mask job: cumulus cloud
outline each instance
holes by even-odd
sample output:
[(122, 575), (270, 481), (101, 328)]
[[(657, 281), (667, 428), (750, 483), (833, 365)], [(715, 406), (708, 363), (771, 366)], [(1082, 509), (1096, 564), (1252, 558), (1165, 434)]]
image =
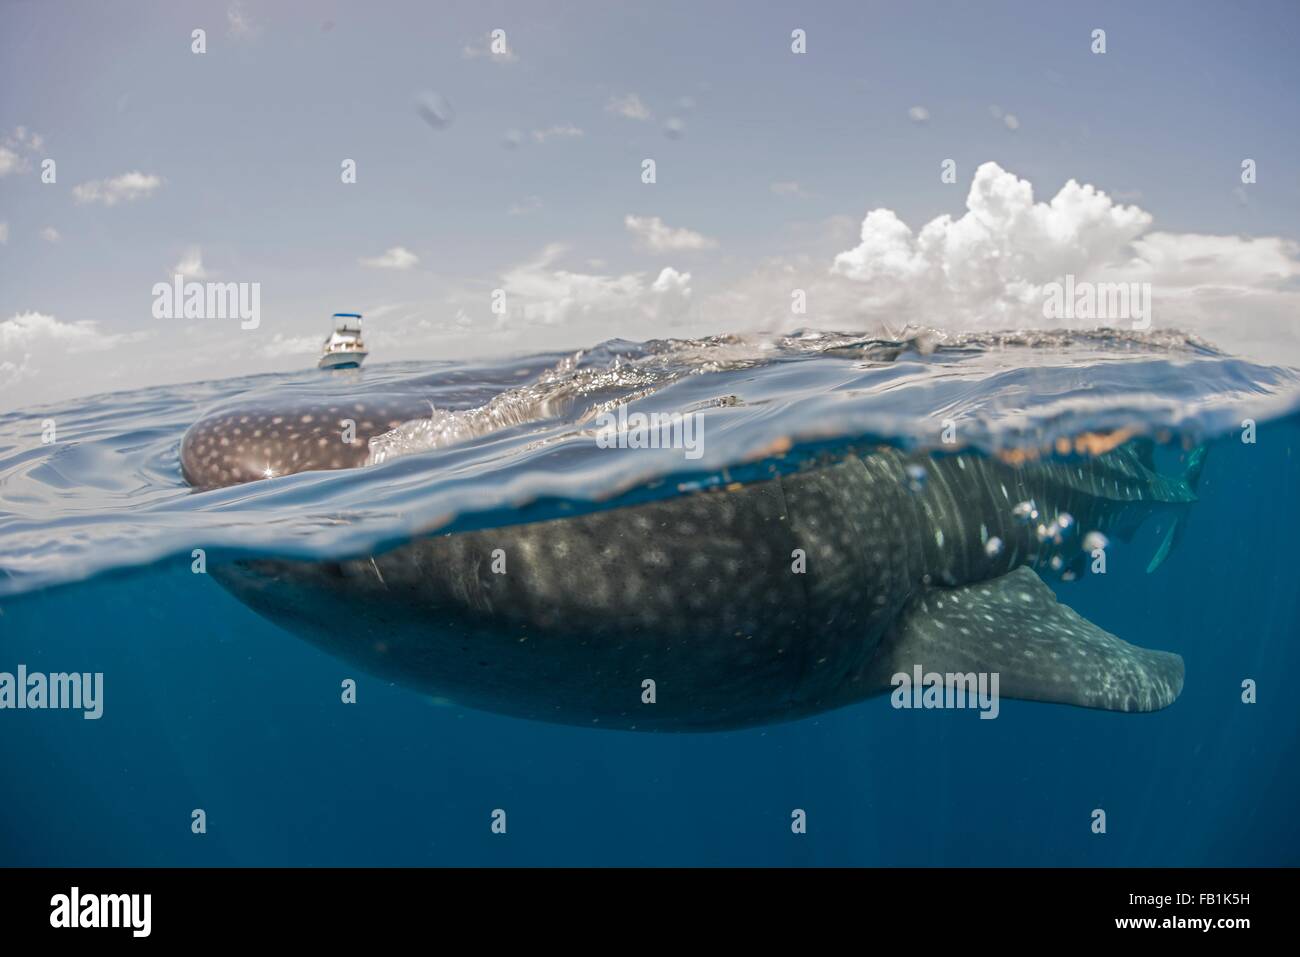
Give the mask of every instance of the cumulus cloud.
[(23, 126), (18, 126), (10, 136), (5, 139), (9, 146), (15, 146), (33, 152), (39, 151), (43, 145), (43, 136)]
[[(872, 209), (863, 220), (858, 245), (835, 256), (831, 276), (850, 280), (858, 291), (853, 308), (856, 315), (949, 328), (1041, 328), (1064, 324), (1043, 317), (1050, 285), (1072, 275), (1076, 283), (1151, 283), (1154, 325), (1193, 331), (1229, 347), (1297, 337), (1276, 318), (1300, 310), (1300, 297), (1293, 288), (1300, 275), (1300, 247), (1293, 241), (1275, 237), (1250, 238), (1152, 231), (1153, 216), (1138, 207), (1120, 204), (1095, 187), (1070, 180), (1047, 202), (1035, 201), (1031, 185), (991, 162), (976, 170), (963, 216), (940, 216), (914, 232), (891, 209)], [(1120, 320), (1079, 325), (1124, 325)]]
[(660, 217), (640, 217), (628, 214), (625, 218), (625, 228), (649, 249), (656, 252), (708, 250), (718, 247), (717, 241), (692, 230), (684, 228), (673, 228), (666, 225)]
[(930, 113), (924, 106), (914, 106), (909, 109), (909, 118), (913, 121), (919, 123), (926, 123), (930, 118)]
[(406, 270), (415, 266), (419, 261), (418, 256), (401, 246), (390, 247), (386, 252), (379, 256), (371, 258), (361, 258), (360, 263), (366, 267), (400, 270)]
[(0, 397), (8, 400), (22, 398), (17, 387), (51, 369), (57, 368), (68, 354), (103, 351), (143, 337), (138, 334), (105, 334), (95, 321), (62, 322), (53, 316), (34, 311), (17, 313), (0, 324)]
[(621, 329), (626, 327), (626, 322), (641, 319), (672, 319), (682, 314), (691, 298), (690, 274), (665, 267), (652, 282), (641, 272), (615, 276), (574, 272), (555, 267), (566, 249), (559, 245), (550, 245), (534, 260), (512, 268), (502, 278), (509, 314), (526, 322), (552, 325), (571, 324), (586, 320), (595, 320)]
[(0, 144), (0, 178), (12, 173), (24, 171), (27, 167), (26, 161), (15, 151)]
[(656, 294), (670, 300), (678, 305), (684, 305), (689, 298), (691, 293), (690, 285), (691, 273), (684, 273), (670, 267), (664, 267), (651, 286), (651, 290)]
[(42, 148), (43, 140), (42, 136), (19, 125), (11, 134), (6, 135), (0, 143), (0, 179), (12, 173), (24, 173), (31, 167), (29, 157)]
[(663, 131), (665, 136), (675, 140), (682, 139), (685, 135), (686, 129), (684, 121), (677, 117), (669, 117), (664, 124)]
[(302, 355), (315, 355), (321, 351), (323, 337), (313, 336), (298, 336), (294, 337), (286, 336), (281, 333), (276, 333), (272, 339), (256, 348), (261, 357), (272, 359)]
[(652, 118), (651, 112), (636, 93), (629, 93), (624, 96), (613, 96), (606, 105), (606, 111), (630, 119), (641, 121), (646, 121)]
[(51, 243), (56, 243), (60, 241), (61, 235), (58, 230), (51, 226), (46, 226), (40, 232), (40, 238)]
[(185, 250), (181, 258), (171, 271), (193, 280), (204, 280), (210, 275), (203, 265), (200, 246), (192, 246)]
[[(962, 214), (940, 216), (913, 229), (890, 209), (871, 209), (861, 221), (856, 245), (841, 231), (838, 216), (810, 232), (800, 229), (801, 251), (764, 260), (745, 275), (705, 289), (693, 303), (692, 318), (708, 322), (708, 331), (789, 330), (798, 326), (890, 335), (912, 325), (950, 331), (1063, 328), (1131, 327), (1131, 318), (1049, 319), (1043, 309), (1055, 285), (1073, 275), (1076, 284), (1150, 283), (1152, 328), (1190, 331), (1230, 351), (1269, 362), (1300, 365), (1300, 244), (1285, 238), (1225, 236), (1155, 230), (1153, 215), (1135, 206), (1122, 204), (1095, 187), (1071, 180), (1044, 200), (1035, 200), (1032, 185), (990, 162), (976, 170)], [(803, 291), (807, 312), (793, 314), (790, 300), (795, 290)]]
[(76, 202), (84, 204), (93, 203), (101, 203), (110, 207), (122, 203), (131, 202), (149, 196), (163, 184), (160, 176), (133, 171), (112, 178), (86, 182), (73, 187), (73, 196)]
[(978, 313), (994, 321), (1041, 302), (1041, 287), (1067, 273), (1086, 274), (1117, 266), (1131, 257), (1131, 244), (1151, 225), (1152, 216), (1135, 206), (1118, 205), (1096, 188), (1070, 180), (1049, 203), (1034, 202), (1032, 186), (993, 163), (985, 163), (977, 169), (967, 199), (967, 212), (957, 220), (946, 214), (931, 221), (916, 234), (889, 209), (871, 210), (862, 223), (859, 245), (836, 256), (831, 271), (869, 285), (872, 302), (921, 305), (954, 315)]
[(102, 334), (94, 321), (63, 322), (53, 316), (34, 311), (14, 314), (10, 319), (0, 322), (0, 347), (7, 353), (28, 350), (42, 342), (54, 342), (71, 351), (97, 351), (109, 348), (126, 337)]
[(0, 221), (0, 244), (7, 244), (9, 235), (9, 227), (7, 222)]

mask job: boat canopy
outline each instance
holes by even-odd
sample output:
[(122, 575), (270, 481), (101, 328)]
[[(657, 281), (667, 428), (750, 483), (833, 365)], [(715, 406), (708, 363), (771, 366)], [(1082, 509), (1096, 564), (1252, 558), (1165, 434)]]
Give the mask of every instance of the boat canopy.
[(334, 330), (338, 333), (351, 333), (360, 334), (361, 330), (361, 321), (362, 317), (360, 314), (344, 313), (337, 313), (333, 315), (334, 321)]

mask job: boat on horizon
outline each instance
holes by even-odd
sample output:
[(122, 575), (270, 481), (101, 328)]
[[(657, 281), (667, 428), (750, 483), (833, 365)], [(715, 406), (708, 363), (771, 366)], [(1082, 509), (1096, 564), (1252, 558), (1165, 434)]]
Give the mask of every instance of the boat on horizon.
[(317, 366), (322, 369), (338, 369), (359, 368), (368, 353), (361, 336), (361, 325), (362, 315), (353, 313), (334, 313), (334, 332), (324, 341), (323, 351)]

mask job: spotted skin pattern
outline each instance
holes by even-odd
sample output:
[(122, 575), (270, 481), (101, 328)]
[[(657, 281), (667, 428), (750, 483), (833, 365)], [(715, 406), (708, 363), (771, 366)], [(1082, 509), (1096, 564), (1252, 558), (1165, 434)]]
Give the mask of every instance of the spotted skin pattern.
[[(747, 486), (543, 522), (416, 539), (388, 552), (348, 561), (249, 560), (212, 568), (213, 576), (258, 613), (370, 672), (465, 706), (539, 720), (630, 730), (718, 730), (799, 718), (888, 691), (890, 676), (920, 663), (926, 671), (999, 671), (1002, 695), (1124, 711), (1151, 711), (1171, 704), (1183, 686), (1182, 658), (1130, 646), (1061, 606), (1031, 568), (1045, 565), (1049, 553), (1035, 524), (1013, 514), (1015, 505), (1032, 499), (1045, 519), (1069, 508), (1081, 529), (1123, 528), (1155, 512), (1184, 509), (1195, 497), (1186, 482), (1157, 475), (1132, 450), (1120, 449), (1094, 459), (1014, 467), (971, 453), (927, 458), (884, 448), (825, 466)], [(365, 459), (317, 455), (319, 428), (335, 428), (340, 412), (326, 410), (325, 426), (286, 409), (204, 420), (181, 451), (186, 473), (223, 485), (245, 480), (269, 457), (277, 473), (300, 467), (347, 467)], [(224, 446), (219, 440), (235, 426), (263, 428), (263, 436), (244, 435)], [(279, 445), (269, 445), (264, 422), (281, 429)], [(655, 702), (644, 703), (645, 681), (654, 681)], [(1005, 544), (996, 554), (985, 546), (994, 535)]]
[(428, 403), (408, 395), (379, 395), (358, 399), (342, 399), (325, 403), (315, 400), (277, 403), (272, 409), (250, 403), (206, 416), (188, 430), (182, 441), (181, 458), (183, 477), (196, 488), (216, 488), (310, 470), (352, 468), (366, 464), (369, 439), (428, 413)]

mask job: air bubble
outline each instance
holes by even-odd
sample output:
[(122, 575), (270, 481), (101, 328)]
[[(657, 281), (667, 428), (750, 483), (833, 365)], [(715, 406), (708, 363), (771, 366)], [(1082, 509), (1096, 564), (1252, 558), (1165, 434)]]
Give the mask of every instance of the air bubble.
[(928, 477), (928, 473), (924, 467), (916, 464), (911, 464), (906, 467), (905, 471), (909, 481), (909, 487), (914, 493), (918, 493), (924, 490)]
[(1037, 510), (1032, 500), (1027, 500), (1019, 503), (1013, 507), (1012, 512), (1013, 516), (1019, 520), (1026, 522), (1037, 518)]
[(1083, 540), (1083, 545), (1086, 550), (1090, 552), (1100, 549), (1104, 550), (1108, 547), (1109, 542), (1105, 535), (1095, 530), (1088, 533)]

